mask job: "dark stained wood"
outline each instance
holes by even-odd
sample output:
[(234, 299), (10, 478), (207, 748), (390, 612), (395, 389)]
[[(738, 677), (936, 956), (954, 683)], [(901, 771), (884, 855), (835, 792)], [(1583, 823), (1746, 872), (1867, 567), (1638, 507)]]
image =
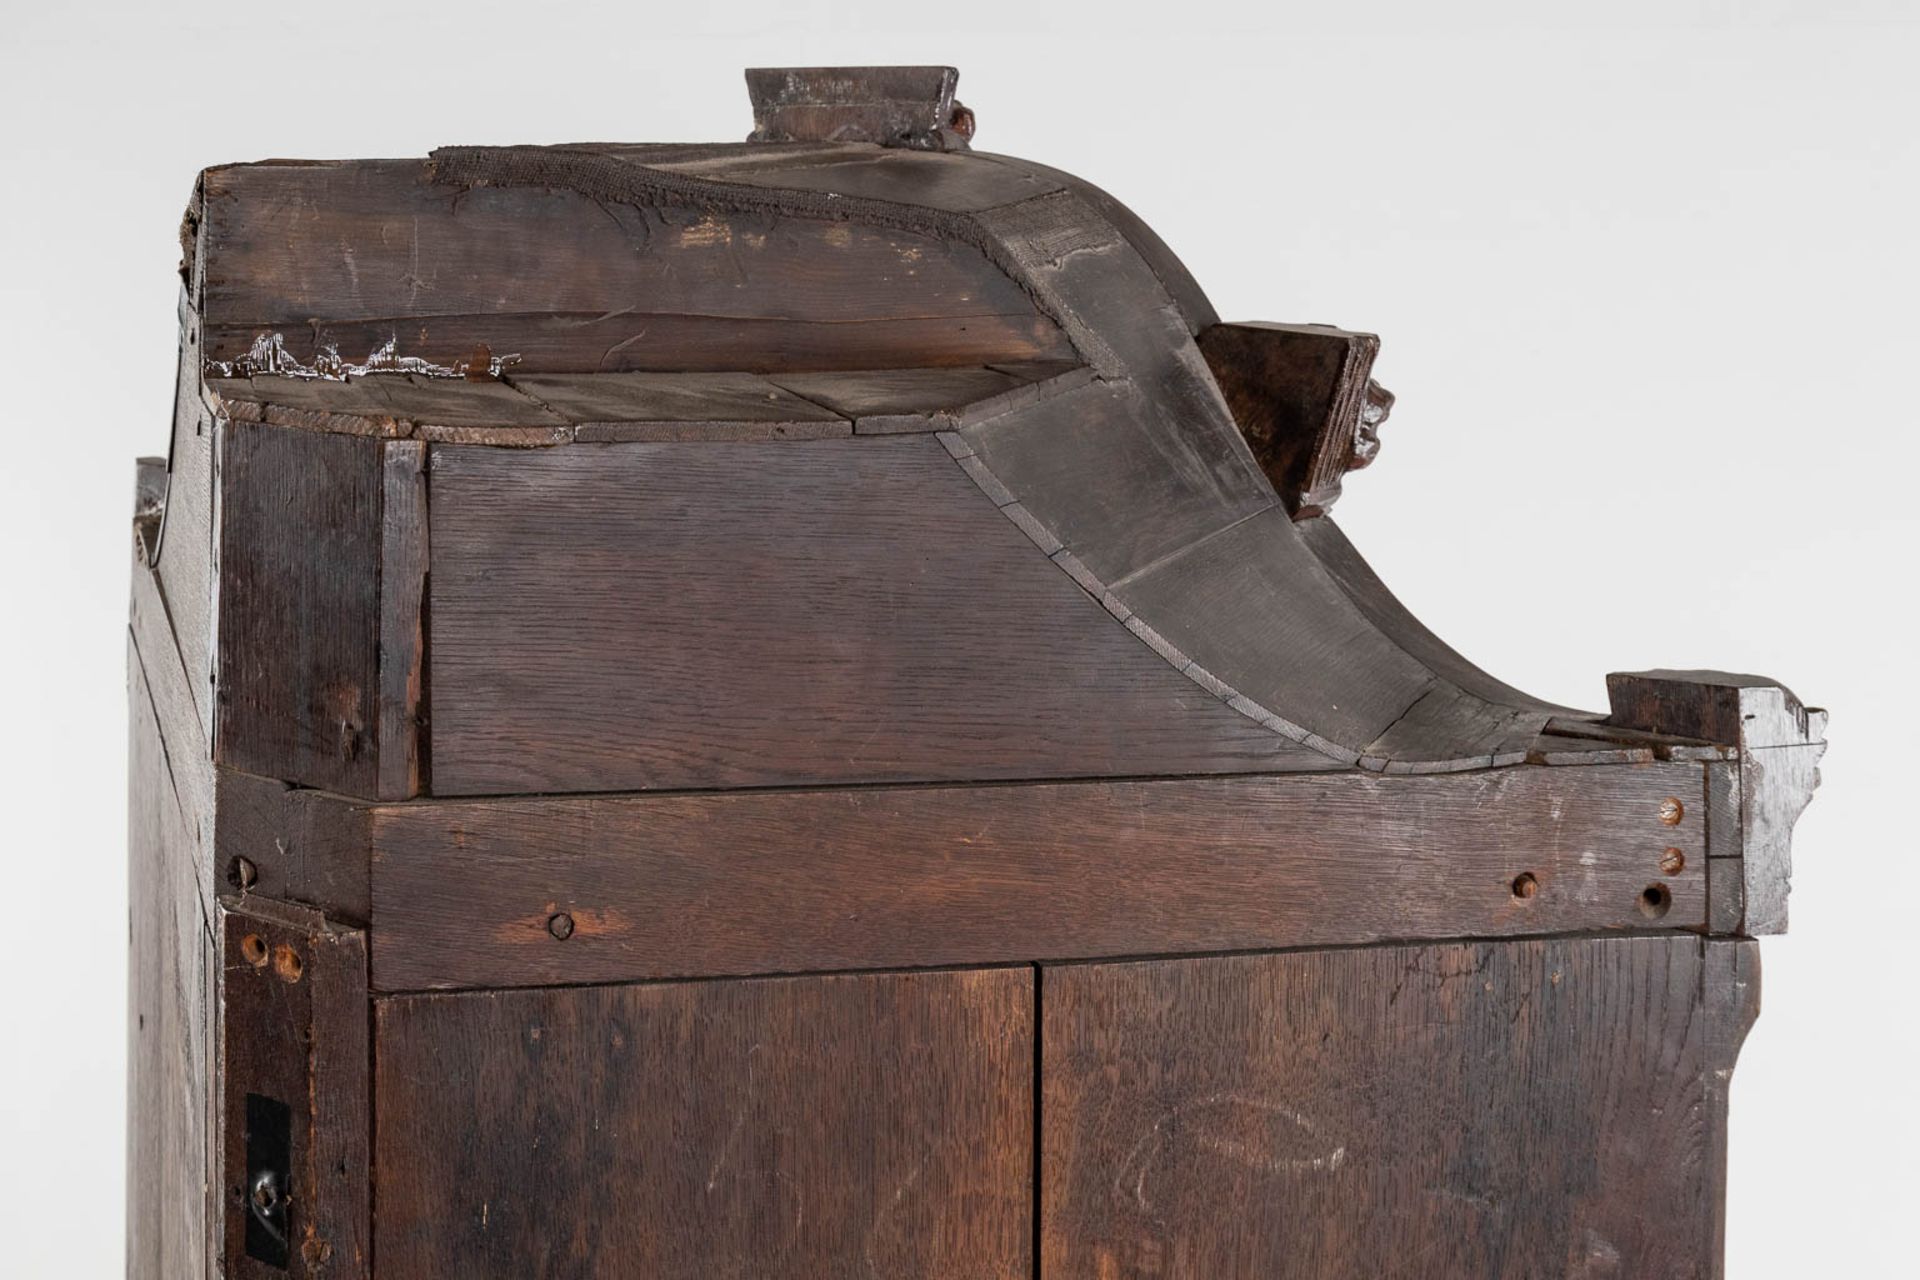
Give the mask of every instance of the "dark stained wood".
[(428, 516), (425, 480), (426, 444), (402, 439), (381, 445), (382, 482), (377, 796), (387, 799), (405, 799), (422, 790), (421, 712), (423, 691), (425, 578), (428, 567)]
[(1344, 474), (1371, 462), (1378, 444), (1362, 414), (1368, 407), (1369, 375), (1379, 348), (1379, 337), (1326, 325), (1218, 324), (1198, 334), (1197, 342), (1245, 440), (1296, 520), (1324, 514), (1338, 498)]
[(794, 141), (442, 148), (423, 161), (271, 162), (207, 170), (182, 228), (181, 339), (169, 461), (139, 468), (132, 531), (129, 1273), (145, 1280), (603, 1276), (756, 1280), (1718, 1276), (1729, 1074), (1758, 1003), (1756, 934), (1784, 927), (1790, 829), (1817, 782), (1826, 716), (1761, 678), (1667, 670), (1610, 677), (1611, 718), (1548, 705), (1481, 673), (1404, 609), (1324, 512), (1391, 402), (1369, 377), (1375, 338), (1317, 326), (1226, 326), (1167, 245), (1111, 195), (1045, 165), (966, 152), (973, 120), (941, 67), (754, 71), (756, 137)]
[(1278, 500), (1238, 434), (1180, 315), (1152, 272), (1115, 229), (1084, 201), (1064, 191), (979, 215), (1055, 311), (1086, 362), (1108, 381), (1046, 400), (1028, 412), (1005, 415), (966, 431), (968, 442), (989, 468), (1105, 582), (1114, 582)]
[(377, 1001), (379, 1260), (382, 1275), (489, 1277), (548, 1275), (696, 1280), (720, 1276), (807, 1280), (828, 1276), (884, 1276), (892, 1280), (1012, 1280), (1031, 1276), (1033, 971), (1018, 969), (390, 998)]
[[(126, 1243), (129, 1280), (169, 1280), (206, 1275), (210, 1222), (207, 1189), (210, 1089), (209, 1059), (214, 962), (192, 853), (198, 816), (177, 789), (157, 713), (137, 649), (129, 643), (129, 934)], [(175, 724), (175, 734), (198, 736), (191, 718)], [(135, 574), (147, 575), (145, 564), (137, 563)]]
[(1717, 1236), (1720, 1208), (1709, 1164), (1726, 1098), (1715, 1073), (1727, 1054), (1709, 1011), (1724, 999), (1698, 938), (1662, 937), (1477, 943), (1051, 968), (1043, 973), (1042, 1273), (1056, 1280), (1168, 1277), (1573, 1276), (1700, 1277)]
[(945, 151), (965, 149), (973, 131), (972, 116), (953, 99), (959, 73), (950, 66), (894, 66), (886, 67), (749, 68), (745, 75), (753, 108), (754, 128), (748, 142), (850, 141)]
[(379, 443), (357, 437), (262, 425), (232, 424), (223, 432), (221, 466), (218, 686), (220, 700), (215, 759), (236, 768), (333, 790), (370, 795), (378, 790), (383, 469)]
[(284, 352), (298, 365), (310, 368), (338, 351), (359, 362), (393, 341), (428, 364), (451, 370), (478, 347), (517, 357), (513, 368), (555, 373), (725, 371), (777, 372), (891, 367), (970, 366), (1006, 361), (1071, 360), (1075, 354), (1052, 321), (1031, 311), (842, 321), (816, 321), (726, 316), (641, 314), (616, 311), (484, 313), (262, 327), (259, 323), (208, 326), (207, 359), (251, 373), (249, 357), (264, 336), (280, 335)]
[(831, 193), (840, 196), (877, 200), (958, 213), (977, 212), (1061, 190), (1065, 184), (1053, 177), (1028, 173), (1011, 166), (981, 163), (968, 155), (895, 149), (879, 150), (869, 144), (770, 148), (739, 148), (721, 155), (680, 160), (664, 156), (646, 160), (651, 167), (764, 188)]
[(654, 423), (842, 423), (842, 416), (829, 407), (793, 394), (763, 377), (743, 373), (624, 373), (616, 374), (530, 374), (511, 377), (512, 386), (574, 424), (607, 425)]
[[(971, 327), (970, 343), (1004, 347), (994, 358), (1020, 359), (1063, 352), (1033, 352), (1036, 312), (1025, 291), (972, 245), (903, 226), (880, 226), (821, 210), (811, 216), (784, 215), (775, 201), (747, 211), (660, 203), (659, 182), (640, 167), (585, 151), (513, 153), (538, 171), (518, 185), (506, 171), (474, 171), (487, 157), (452, 155), (435, 160), (242, 165), (210, 170), (203, 176), (204, 310), (222, 340), (210, 359), (232, 359), (234, 343), (281, 330), (290, 347), (317, 324), (324, 335), (296, 356), (306, 362), (324, 357), (328, 341), (350, 365), (393, 342), (392, 355), (449, 367), (484, 342), (497, 357), (518, 352), (527, 371), (563, 368), (529, 354), (514, 325), (488, 333), (467, 325), (419, 330), (420, 317), (630, 315), (636, 337), (663, 316), (779, 322), (762, 334), (765, 360), (794, 328), (888, 321), (938, 321), (933, 336)], [(603, 358), (609, 349), (592, 329), (572, 334), (550, 329), (569, 348)], [(707, 189), (682, 176), (669, 197), (687, 201)], [(638, 183), (625, 201), (594, 181)], [(693, 368), (670, 353), (664, 368)]]
[[(1493, 936), (1629, 928), (1698, 928), (1706, 917), (1700, 765), (1672, 764), (1623, 769), (1517, 769), (1416, 778), (1349, 772), (1264, 778), (640, 797), (559, 797), (380, 807), (373, 813), (372, 934), (375, 987), (394, 990), (934, 965), (1321, 945), (1416, 937)], [(1687, 868), (1669, 876), (1660, 866), (1665, 848), (1683, 849)], [(1669, 904), (1650, 917), (1641, 894), (1662, 885)], [(565, 941), (547, 929), (557, 911), (574, 922)], [(1669, 796), (1684, 802), (1675, 826), (1660, 819)], [(1530, 897), (1515, 893), (1521, 875), (1534, 877)]]
[[(217, 1148), (220, 1173), (214, 1192), (229, 1209), (223, 1214), (223, 1274), (231, 1280), (365, 1278), (371, 1275), (369, 1062), (365, 934), (334, 927), (316, 912), (252, 897), (243, 903), (223, 898), (218, 908), (220, 1039), (218, 1096), (222, 1099)], [(249, 1130), (249, 1096), (265, 1098), (291, 1111), (288, 1180), (275, 1178), (273, 1200), (286, 1206), (281, 1228), (288, 1247), (284, 1266), (249, 1245), (247, 1200), (255, 1191), (260, 1166)]]
[(979, 157), (1019, 174), (1031, 181), (1054, 182), (1074, 193), (1109, 222), (1147, 266), (1175, 304), (1189, 333), (1197, 334), (1220, 320), (1202, 287), (1157, 232), (1127, 206), (1105, 190), (1073, 174), (1023, 158), (983, 154)]
[(321, 910), (332, 919), (363, 925), (370, 917), (371, 810), (365, 801), (304, 788), (220, 766), (214, 769), (214, 867), (222, 892), (244, 893)]
[(560, 427), (566, 419), (505, 383), (393, 372), (334, 379), (263, 375), (246, 378), (210, 378), (209, 388), (235, 408), (235, 418), (292, 426), (316, 426), (332, 430), (353, 429), (338, 419), (357, 418), (366, 424), (357, 434), (407, 434), (399, 424), (444, 427)]
[(1080, 591), (975, 489), (934, 438), (902, 437), (798, 444), (574, 446), (532, 454), (437, 448), (433, 454), (429, 643), (433, 791), (438, 795), (1238, 771), (1317, 766), (1317, 756), (1245, 719), (1153, 655)]

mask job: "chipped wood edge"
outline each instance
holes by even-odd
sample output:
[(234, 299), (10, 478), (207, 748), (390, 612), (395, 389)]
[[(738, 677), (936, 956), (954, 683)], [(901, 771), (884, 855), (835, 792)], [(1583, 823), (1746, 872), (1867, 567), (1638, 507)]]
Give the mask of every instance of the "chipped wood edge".
[(1805, 705), (1790, 690), (1765, 678), (1719, 672), (1660, 670), (1609, 674), (1610, 725), (1703, 738), (1738, 751), (1734, 764), (1708, 768), (1708, 812), (1718, 831), (1710, 852), (1710, 899), (1714, 932), (1758, 936), (1784, 933), (1788, 926), (1792, 832), (1821, 781), (1818, 765), (1826, 749), (1827, 711)]

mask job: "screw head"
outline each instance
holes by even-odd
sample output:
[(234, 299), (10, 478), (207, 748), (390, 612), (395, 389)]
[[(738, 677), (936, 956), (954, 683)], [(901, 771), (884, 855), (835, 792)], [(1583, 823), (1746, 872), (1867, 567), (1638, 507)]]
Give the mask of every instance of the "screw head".
[(1538, 893), (1539, 886), (1537, 878), (1533, 873), (1527, 872), (1519, 875), (1512, 881), (1511, 890), (1514, 897), (1521, 899), (1528, 899), (1533, 897)]
[(1678, 825), (1684, 817), (1684, 807), (1679, 799), (1672, 797), (1667, 797), (1661, 801), (1659, 808), (1659, 818), (1663, 824), (1671, 826)]
[(575, 923), (571, 915), (561, 912), (551, 916), (547, 923), (548, 931), (555, 939), (564, 941), (571, 936), (574, 931)]
[(1684, 870), (1686, 863), (1685, 855), (1679, 848), (1669, 847), (1664, 852), (1660, 860), (1659, 866), (1663, 873), (1669, 875), (1675, 875)]

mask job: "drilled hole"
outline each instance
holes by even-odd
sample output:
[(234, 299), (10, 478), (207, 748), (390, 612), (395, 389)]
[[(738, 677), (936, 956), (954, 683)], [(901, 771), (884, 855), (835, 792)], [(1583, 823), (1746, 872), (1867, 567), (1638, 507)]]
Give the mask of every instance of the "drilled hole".
[(1655, 883), (1646, 887), (1642, 892), (1639, 899), (1639, 908), (1642, 914), (1650, 919), (1658, 919), (1665, 916), (1671, 908), (1671, 892), (1665, 884)]
[(1514, 897), (1520, 899), (1530, 899), (1538, 893), (1539, 883), (1534, 873), (1527, 872), (1519, 875), (1512, 881), (1511, 890)]
[(574, 918), (568, 913), (558, 913), (550, 917), (548, 924), (549, 933), (557, 940), (565, 940), (573, 934), (575, 926)]
[(299, 982), (303, 972), (303, 963), (300, 957), (290, 946), (283, 944), (275, 949), (274, 956), (275, 971), (285, 981), (292, 983)]
[(249, 934), (242, 938), (241, 947), (242, 956), (252, 965), (257, 968), (265, 966), (269, 956), (267, 944), (258, 935)]

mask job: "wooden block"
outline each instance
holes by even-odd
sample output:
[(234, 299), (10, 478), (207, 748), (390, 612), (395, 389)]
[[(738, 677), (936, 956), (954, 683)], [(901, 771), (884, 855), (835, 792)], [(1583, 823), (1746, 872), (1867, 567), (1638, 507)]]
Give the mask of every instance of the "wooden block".
[(1218, 324), (1200, 333), (1197, 342), (1244, 438), (1296, 520), (1324, 514), (1339, 497), (1344, 475), (1371, 462), (1379, 442), (1372, 432), (1392, 402), (1388, 395), (1374, 422), (1365, 421), (1370, 373), (1379, 348), (1379, 337), (1322, 325)]
[(850, 141), (937, 150), (965, 150), (973, 130), (971, 114), (953, 100), (959, 72), (948, 66), (895, 66), (855, 68), (750, 68), (745, 72), (755, 120), (750, 142)]
[[(1765, 678), (1716, 671), (1659, 671), (1609, 674), (1610, 722), (1651, 731), (1684, 734), (1739, 748), (1737, 789), (1723, 786), (1716, 794), (1726, 815), (1726, 800), (1737, 802), (1743, 931), (1754, 936), (1786, 931), (1793, 828), (1820, 782), (1818, 764), (1825, 751), (1826, 711), (1805, 706), (1792, 692)], [(1734, 847), (1730, 838), (1715, 841), (1723, 857)], [(1723, 836), (1736, 824), (1722, 820)], [(1718, 915), (1723, 923), (1732, 909), (1728, 906)]]
[(857, 1274), (912, 1280), (1022, 1280), (1031, 1275), (1034, 1041), (1031, 969), (1014, 969), (400, 997), (377, 1002), (379, 1220), (376, 1241), (383, 1275), (517, 1278), (536, 1273), (688, 1280), (725, 1276), (786, 1280)]

